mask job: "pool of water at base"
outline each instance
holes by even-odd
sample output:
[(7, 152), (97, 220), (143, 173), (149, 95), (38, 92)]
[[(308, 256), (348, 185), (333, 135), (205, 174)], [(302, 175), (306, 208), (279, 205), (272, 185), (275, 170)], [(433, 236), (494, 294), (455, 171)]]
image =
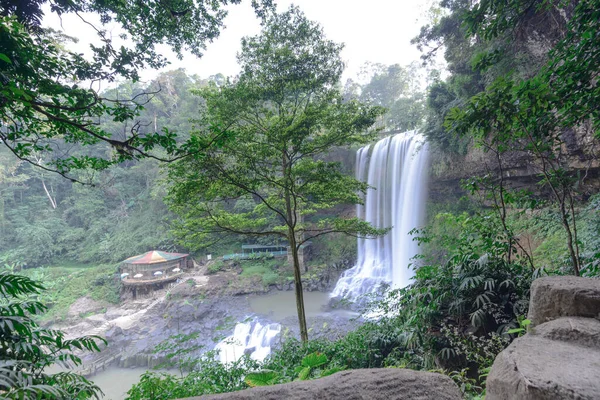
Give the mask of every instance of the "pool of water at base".
[(127, 391), (135, 384), (139, 382), (140, 378), (147, 370), (147, 368), (128, 368), (110, 367), (105, 370), (97, 373), (89, 378), (91, 380), (97, 385), (99, 386), (104, 393), (104, 400), (122, 400), (126, 398)]
[[(250, 307), (254, 313), (265, 316), (274, 321), (279, 322), (285, 318), (292, 316), (297, 316), (296, 300), (294, 291), (277, 291), (266, 295), (255, 296), (249, 298)], [(330, 300), (329, 293), (315, 291), (313, 292), (304, 292), (303, 294), (306, 317), (313, 317), (329, 315), (337, 315), (351, 318), (358, 314), (347, 310), (337, 309), (330, 309), (329, 304)]]

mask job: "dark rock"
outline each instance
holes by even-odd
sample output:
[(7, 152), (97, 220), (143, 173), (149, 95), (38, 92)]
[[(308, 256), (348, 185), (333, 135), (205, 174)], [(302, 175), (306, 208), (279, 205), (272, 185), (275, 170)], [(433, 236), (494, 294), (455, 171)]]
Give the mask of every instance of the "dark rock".
[(346, 400), (390, 400), (394, 399), (419, 400), (457, 400), (461, 399), (461, 394), (458, 388), (450, 378), (444, 375), (434, 373), (401, 369), (390, 368), (388, 369), (368, 369), (344, 371), (320, 379), (308, 381), (297, 381), (289, 383), (271, 386), (254, 388), (236, 392), (191, 398), (189, 399), (218, 400), (240, 400), (247, 399), (278, 400), (282, 399), (291, 400), (333, 399)]
[(596, 318), (600, 316), (600, 280), (570, 276), (557, 276), (553, 277), (546, 277), (537, 279), (532, 283), (529, 313), (528, 317), (532, 322), (533, 326), (555, 319), (566, 316), (577, 316), (591, 318)]
[(120, 327), (116, 326), (112, 326), (104, 335), (104, 337), (107, 339), (113, 340), (118, 336), (123, 335), (123, 331)]

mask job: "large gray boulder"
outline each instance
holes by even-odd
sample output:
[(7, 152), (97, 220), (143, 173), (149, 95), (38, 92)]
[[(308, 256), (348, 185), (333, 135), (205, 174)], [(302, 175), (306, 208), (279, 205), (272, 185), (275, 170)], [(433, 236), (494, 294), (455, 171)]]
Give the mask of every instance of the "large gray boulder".
[(516, 340), (496, 358), (487, 380), (487, 391), (486, 400), (530, 399), (534, 400), (575, 399), (600, 399), (600, 326), (600, 322), (594, 319), (573, 317), (564, 317), (541, 325), (534, 329), (534, 333), (530, 333)]
[(536, 400), (571, 399), (585, 400), (600, 399), (600, 320), (593, 318), (600, 313), (600, 280), (570, 277), (540, 278), (533, 283), (529, 317), (533, 326), (528, 334), (515, 340), (511, 345), (497, 356), (487, 379), (487, 391), (486, 400), (500, 400), (519, 399)]
[(449, 377), (440, 374), (404, 369), (388, 368), (390, 369), (364, 369), (344, 371), (319, 379), (308, 381), (297, 381), (289, 383), (271, 386), (254, 388), (241, 391), (216, 395), (209, 395), (189, 399), (240, 400), (250, 399), (271, 400), (312, 400), (316, 399), (363, 400), (428, 400), (432, 399), (441, 400), (461, 400), (461, 394), (458, 388)]
[(540, 278), (534, 281), (531, 288), (531, 292), (530, 305), (528, 317), (532, 322), (533, 326), (555, 319), (566, 316), (576, 316), (592, 318), (598, 318), (600, 315), (600, 280), (570, 276), (557, 276)]

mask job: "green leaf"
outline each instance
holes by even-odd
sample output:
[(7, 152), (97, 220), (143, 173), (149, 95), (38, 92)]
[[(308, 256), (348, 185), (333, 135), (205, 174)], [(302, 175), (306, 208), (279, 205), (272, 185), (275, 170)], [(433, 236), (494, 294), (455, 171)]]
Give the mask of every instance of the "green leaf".
[(12, 64), (12, 62), (9, 57), (2, 53), (0, 53), (0, 60), (1, 60), (9, 64)]
[(275, 384), (279, 380), (281, 376), (278, 372), (270, 370), (264, 370), (247, 374), (244, 380), (246, 384), (251, 387), (265, 386), (269, 386)]
[(308, 379), (310, 375), (311, 369), (310, 367), (305, 367), (300, 370), (298, 378), (300, 380), (306, 380)]
[(320, 377), (323, 377), (335, 374), (336, 373), (345, 370), (346, 368), (345, 366), (339, 367), (341, 366), (336, 366), (338, 367), (333, 367), (323, 371), (320, 375)]
[(325, 364), (329, 361), (326, 355), (322, 353), (316, 352), (310, 354), (303, 358), (302, 363), (301, 361), (302, 366), (311, 368), (315, 368)]

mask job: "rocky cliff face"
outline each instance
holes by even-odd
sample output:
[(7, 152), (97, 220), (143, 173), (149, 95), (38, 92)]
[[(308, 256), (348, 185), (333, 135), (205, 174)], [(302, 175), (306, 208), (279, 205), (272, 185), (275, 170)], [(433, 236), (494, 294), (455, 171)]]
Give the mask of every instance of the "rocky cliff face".
[[(464, 193), (460, 187), (460, 180), (488, 174), (499, 176), (501, 170), (506, 183), (515, 188), (526, 188), (536, 191), (540, 190), (537, 184), (541, 169), (539, 164), (531, 154), (525, 151), (517, 151), (507, 152), (502, 155), (502, 169), (500, 169), (496, 155), (491, 152), (486, 152), (481, 148), (471, 146), (466, 155), (448, 154), (441, 149), (435, 149), (432, 153), (430, 173), (430, 196), (434, 201), (446, 199), (450, 195), (456, 196)], [(583, 198), (600, 191), (600, 142), (594, 136), (590, 126), (582, 126), (577, 129), (564, 130), (561, 137), (563, 143), (557, 153), (564, 168), (579, 176), (581, 180), (580, 191)]]
[(587, 399), (591, 400), (600, 398), (600, 321), (600, 280), (574, 277), (548, 277), (536, 280), (533, 285), (530, 304), (529, 317), (532, 322), (530, 332), (517, 340), (497, 356), (487, 380), (487, 400), (516, 400)]

